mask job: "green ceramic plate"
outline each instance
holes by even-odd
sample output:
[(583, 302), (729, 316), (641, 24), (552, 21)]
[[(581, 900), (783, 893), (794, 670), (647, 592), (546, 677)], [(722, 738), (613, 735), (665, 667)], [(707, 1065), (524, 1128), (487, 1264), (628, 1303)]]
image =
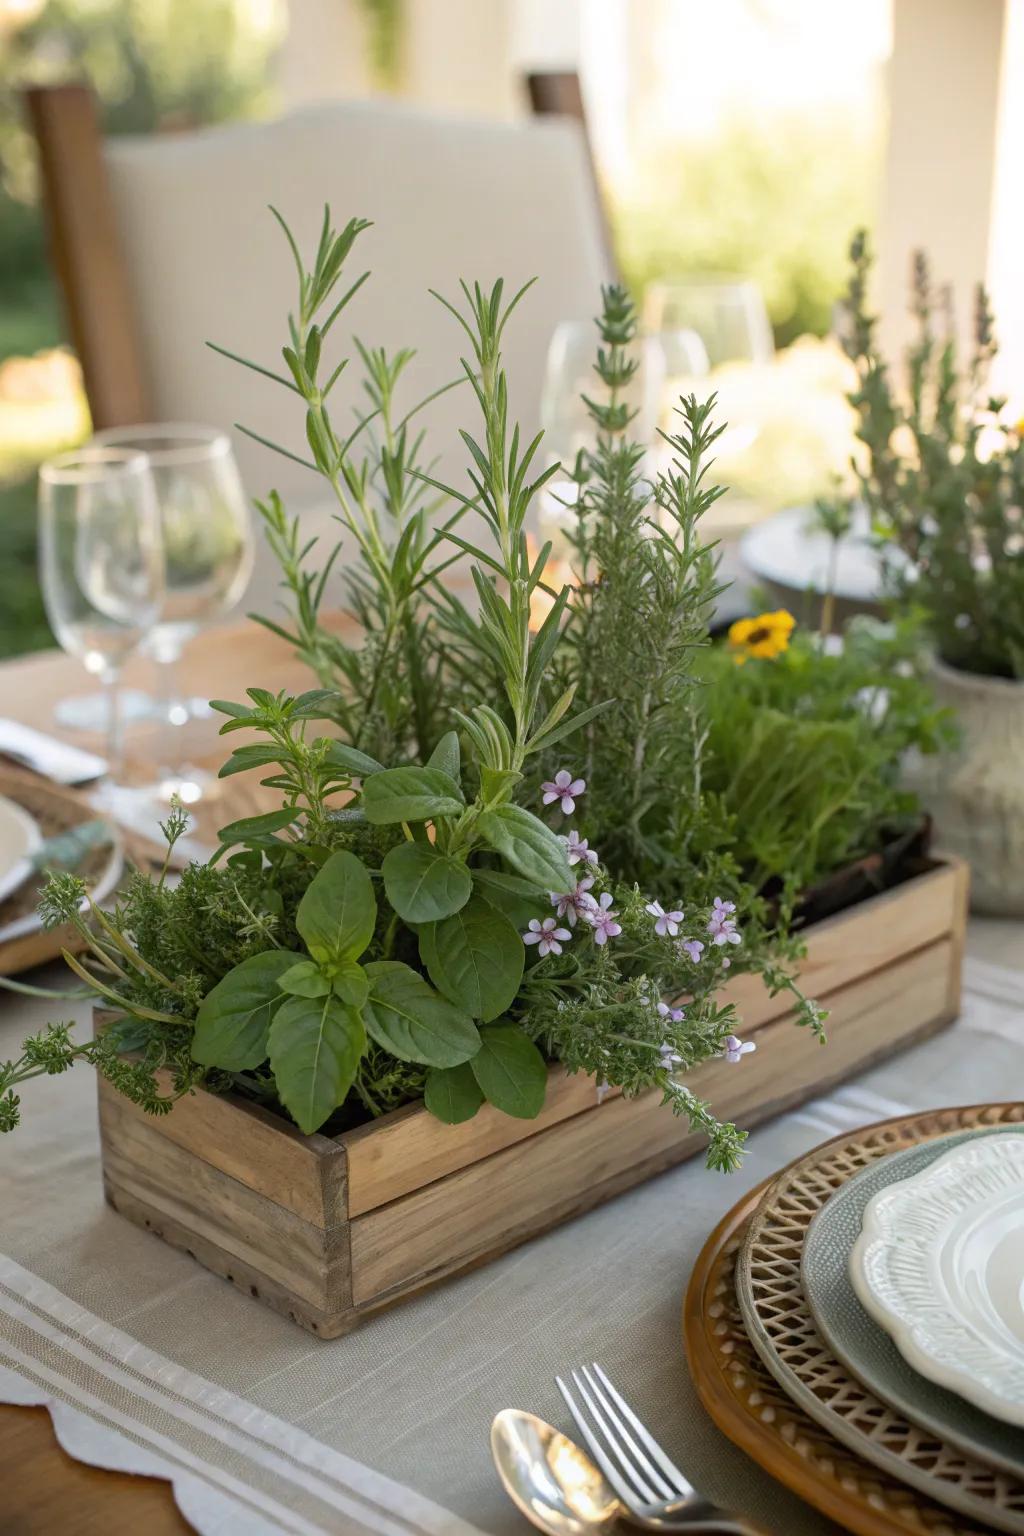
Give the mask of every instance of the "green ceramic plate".
[(873, 1320), (859, 1302), (849, 1276), (849, 1255), (861, 1231), (864, 1211), (870, 1199), (886, 1186), (920, 1172), (953, 1146), (979, 1135), (1020, 1134), (1019, 1126), (944, 1137), (891, 1156), (857, 1174), (835, 1191), (810, 1224), (802, 1248), (801, 1270), (803, 1290), (819, 1331), (834, 1354), (864, 1385), (920, 1427), (929, 1430), (976, 1459), (1024, 1481), (1024, 1438), (1019, 1429), (994, 1419), (955, 1394), (928, 1381), (910, 1366), (889, 1336)]

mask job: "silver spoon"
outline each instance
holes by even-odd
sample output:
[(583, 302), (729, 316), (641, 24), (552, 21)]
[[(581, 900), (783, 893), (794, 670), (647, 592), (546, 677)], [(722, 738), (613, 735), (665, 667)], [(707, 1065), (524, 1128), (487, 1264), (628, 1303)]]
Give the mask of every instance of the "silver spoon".
[(585, 1452), (570, 1439), (538, 1417), (525, 1411), (506, 1409), (496, 1414), (491, 1431), (492, 1455), (504, 1489), (523, 1515), (547, 1536), (595, 1536), (620, 1520), (661, 1530), (743, 1532), (753, 1536), (757, 1528), (733, 1516), (721, 1515), (687, 1520), (681, 1511), (674, 1523), (671, 1519), (645, 1522), (632, 1515)]
[(547, 1536), (589, 1536), (606, 1529), (627, 1512), (599, 1470), (575, 1443), (534, 1414), (507, 1408), (496, 1415), (491, 1430), (492, 1455), (503, 1487), (522, 1514)]

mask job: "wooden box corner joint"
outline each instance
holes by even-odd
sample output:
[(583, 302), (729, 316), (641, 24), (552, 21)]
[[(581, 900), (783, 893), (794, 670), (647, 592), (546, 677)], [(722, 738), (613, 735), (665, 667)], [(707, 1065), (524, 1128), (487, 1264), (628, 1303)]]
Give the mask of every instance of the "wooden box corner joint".
[[(321, 1338), (348, 1332), (361, 1318), (449, 1276), (465, 1271), (583, 1212), (699, 1151), (702, 1144), (654, 1093), (627, 1100), (615, 1091), (599, 1104), (593, 1080), (552, 1067), (546, 1105), (535, 1121), (512, 1120), (487, 1106), (463, 1126), (447, 1127), (413, 1104), (337, 1137), (305, 1136), (287, 1122), (240, 1099), (195, 1092), (162, 1117), (148, 1116), (100, 1080), (99, 1107), (105, 1193), (114, 1209)], [(722, 1116), (749, 1127), (835, 1085), (952, 1022), (959, 1009), (967, 888), (966, 868), (950, 860), (809, 930), (800, 984), (830, 1011), (825, 1049), (795, 1027), (786, 996), (770, 998), (758, 977), (741, 976), (727, 991), (758, 1050), (739, 1066), (708, 1060), (686, 1080)]]

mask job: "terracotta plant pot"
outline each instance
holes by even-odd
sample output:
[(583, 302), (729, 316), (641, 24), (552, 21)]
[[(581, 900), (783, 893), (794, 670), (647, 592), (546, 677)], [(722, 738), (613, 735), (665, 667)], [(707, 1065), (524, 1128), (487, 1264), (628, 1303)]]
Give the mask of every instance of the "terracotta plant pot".
[(933, 815), (936, 845), (965, 859), (971, 870), (971, 909), (980, 914), (1024, 918), (1024, 682), (981, 676), (956, 669), (933, 657), (931, 670), (936, 699), (954, 711), (961, 736), (958, 746), (928, 759), (915, 754), (907, 767), (907, 780)]

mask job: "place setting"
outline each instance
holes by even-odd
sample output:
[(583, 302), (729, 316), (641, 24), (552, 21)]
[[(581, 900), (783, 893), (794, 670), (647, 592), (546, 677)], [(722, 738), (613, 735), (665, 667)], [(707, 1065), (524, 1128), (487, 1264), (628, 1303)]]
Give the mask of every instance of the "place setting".
[(688, 1291), (684, 1322), (688, 1359), (704, 1404), (724, 1433), (828, 1516), (857, 1532), (1024, 1529), (1024, 1443), (1020, 1436), (1024, 1321), (1020, 1287), (1024, 1270), (1024, 1107), (1019, 1102), (917, 1114), (834, 1139), (798, 1161), (729, 1213), (701, 1255)]

